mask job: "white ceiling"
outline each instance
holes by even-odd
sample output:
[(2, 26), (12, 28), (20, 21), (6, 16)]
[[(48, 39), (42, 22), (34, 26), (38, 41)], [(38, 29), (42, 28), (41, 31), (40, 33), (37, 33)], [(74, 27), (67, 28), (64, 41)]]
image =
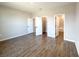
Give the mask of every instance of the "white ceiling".
[(41, 11), (45, 12), (53, 10), (55, 8), (60, 7), (65, 5), (74, 4), (76, 2), (0, 2), (0, 5), (3, 5), (8, 6), (12, 8), (18, 9), (23, 11), (32, 13), (33, 14)]

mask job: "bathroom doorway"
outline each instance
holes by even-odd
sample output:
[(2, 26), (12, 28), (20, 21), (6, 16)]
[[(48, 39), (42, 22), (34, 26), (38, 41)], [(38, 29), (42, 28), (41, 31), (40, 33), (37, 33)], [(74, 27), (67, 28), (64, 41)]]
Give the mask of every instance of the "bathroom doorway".
[(63, 14), (57, 14), (59, 15), (55, 15), (55, 36), (57, 48), (58, 47), (62, 46), (61, 47), (63, 46), (64, 36), (64, 25), (65, 15)]

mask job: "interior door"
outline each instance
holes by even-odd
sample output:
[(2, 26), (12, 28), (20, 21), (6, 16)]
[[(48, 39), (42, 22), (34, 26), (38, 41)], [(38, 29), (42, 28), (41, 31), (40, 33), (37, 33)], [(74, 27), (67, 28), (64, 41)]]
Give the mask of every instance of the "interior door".
[(36, 35), (42, 35), (42, 18), (40, 17), (36, 17), (35, 19), (35, 23), (36, 31)]
[(28, 33), (28, 34), (33, 33), (33, 19), (29, 18), (27, 20), (27, 25), (28, 31), (27, 29)]
[(55, 35), (55, 21), (54, 17), (47, 17), (47, 32), (49, 37), (53, 37), (54, 39)]

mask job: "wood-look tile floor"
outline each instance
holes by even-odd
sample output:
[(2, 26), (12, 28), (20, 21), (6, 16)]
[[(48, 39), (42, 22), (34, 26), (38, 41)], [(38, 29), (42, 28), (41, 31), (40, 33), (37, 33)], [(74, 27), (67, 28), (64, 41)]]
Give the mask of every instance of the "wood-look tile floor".
[(64, 46), (62, 48), (60, 47), (57, 48), (56, 46), (55, 39), (53, 38), (48, 37), (44, 36), (39, 35), (41, 36), (35, 36), (32, 34), (28, 34), (30, 35), (26, 35), (12, 39), (0, 42), (0, 57), (59, 57), (57, 56), (62, 57), (60, 56), (65, 57), (77, 57), (78, 55), (75, 45), (75, 43), (66, 41), (64, 41)]

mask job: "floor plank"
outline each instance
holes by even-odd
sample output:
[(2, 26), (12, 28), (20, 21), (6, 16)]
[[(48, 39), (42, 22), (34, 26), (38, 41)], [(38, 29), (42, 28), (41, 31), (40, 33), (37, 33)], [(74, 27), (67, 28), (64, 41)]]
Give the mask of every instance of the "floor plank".
[(56, 45), (56, 40), (54, 38), (48, 37), (44, 35), (34, 36), (36, 35), (30, 34), (28, 35), (26, 35), (19, 37), (4, 41), (0, 42), (0, 57), (62, 57), (60, 56), (65, 57), (78, 57), (78, 54), (76, 49), (75, 44), (74, 42), (64, 41), (64, 45), (63, 43), (64, 46), (62, 48), (57, 46)]

